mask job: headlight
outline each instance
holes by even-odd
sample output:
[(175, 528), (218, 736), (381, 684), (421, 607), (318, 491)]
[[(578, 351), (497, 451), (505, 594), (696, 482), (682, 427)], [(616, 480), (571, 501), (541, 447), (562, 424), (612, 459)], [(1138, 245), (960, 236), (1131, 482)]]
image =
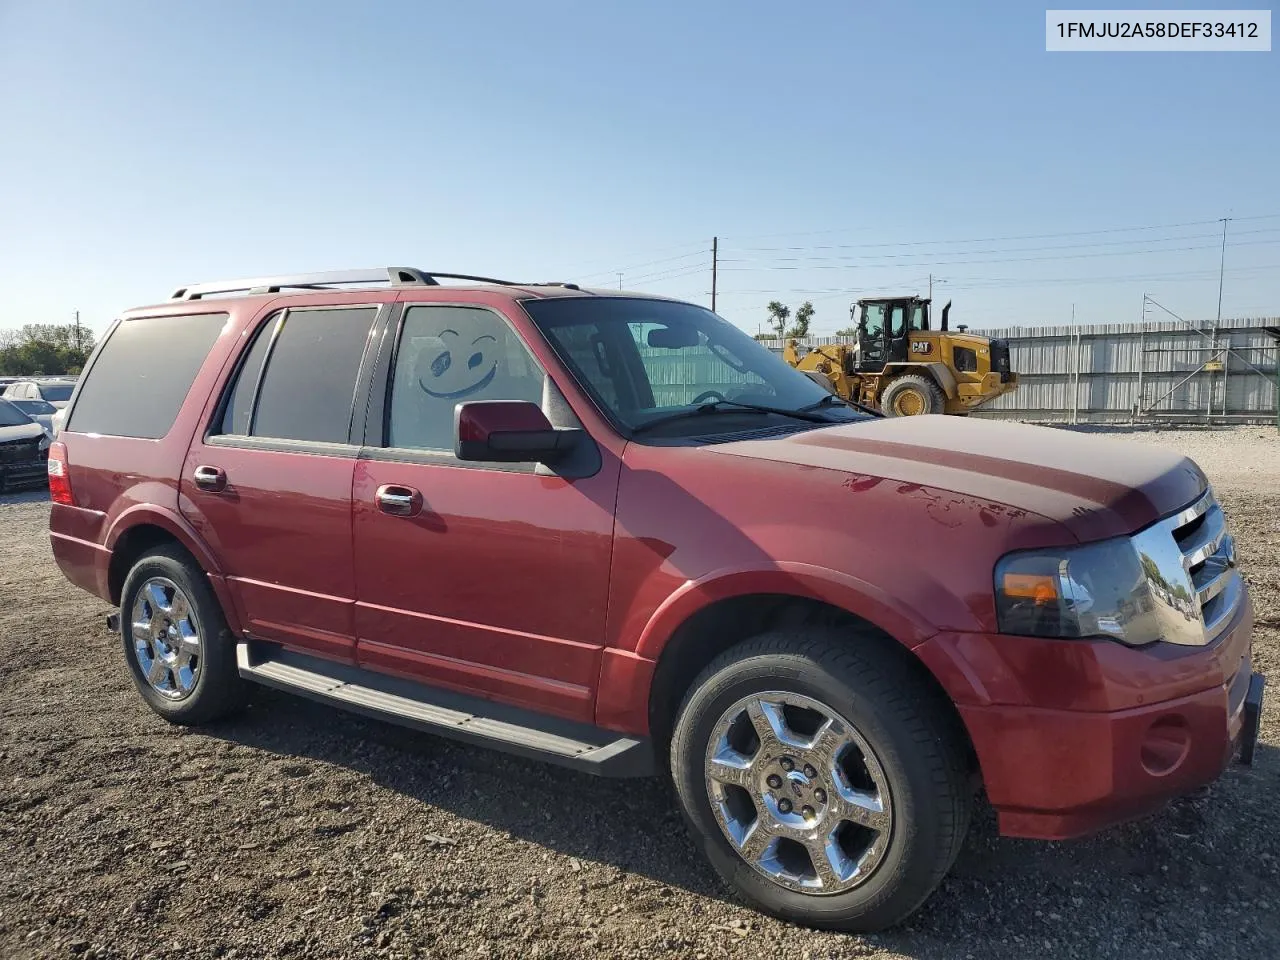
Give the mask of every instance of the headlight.
[(1135, 647), (1161, 640), (1162, 633), (1146, 578), (1135, 549), (1127, 537), (1071, 548), (1013, 553), (1003, 558), (996, 566), (995, 579), (997, 617), (1001, 633), (1060, 638), (1109, 638)]
[(43, 433), (39, 442), (39, 450), (42, 452), (47, 451), (51, 445), (50, 435), (47, 433)]

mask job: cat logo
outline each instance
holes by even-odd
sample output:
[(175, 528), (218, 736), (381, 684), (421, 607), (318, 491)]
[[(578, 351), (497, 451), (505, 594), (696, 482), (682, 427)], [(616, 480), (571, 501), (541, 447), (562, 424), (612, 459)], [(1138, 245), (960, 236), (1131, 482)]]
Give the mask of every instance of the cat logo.
[(913, 341), (910, 346), (911, 353), (926, 355), (931, 353), (933, 349), (933, 345), (931, 341)]

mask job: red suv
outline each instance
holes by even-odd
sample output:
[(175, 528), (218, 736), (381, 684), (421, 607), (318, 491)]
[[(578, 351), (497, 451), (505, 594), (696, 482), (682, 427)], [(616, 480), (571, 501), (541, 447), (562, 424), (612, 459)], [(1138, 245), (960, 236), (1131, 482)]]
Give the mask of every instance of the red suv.
[(1004, 835), (1058, 840), (1140, 815), (1218, 776), (1237, 750), (1247, 763), (1256, 740), (1263, 679), (1250, 668), (1252, 611), (1220, 508), (1196, 464), (1170, 453), (1044, 428), (941, 416), (882, 419), (855, 410), (707, 309), (667, 299), (392, 269), (196, 285), (118, 319), (90, 360), (49, 463), (53, 554), (69, 579), (121, 609), (111, 620), (140, 694), (158, 714), (179, 724), (212, 720), (242, 705), (249, 680), (445, 736), (612, 776), (670, 773), (695, 840), (728, 883), (759, 908), (801, 923), (867, 931), (898, 922), (925, 901), (961, 849), (976, 792), (984, 789)]

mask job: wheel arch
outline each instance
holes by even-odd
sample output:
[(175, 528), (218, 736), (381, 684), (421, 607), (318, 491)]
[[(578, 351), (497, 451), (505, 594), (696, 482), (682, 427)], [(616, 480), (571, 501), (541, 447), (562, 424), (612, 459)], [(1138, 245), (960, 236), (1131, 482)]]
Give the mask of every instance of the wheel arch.
[(149, 504), (140, 504), (120, 514), (112, 524), (103, 544), (112, 554), (108, 565), (107, 584), (111, 604), (120, 604), (123, 585), (130, 570), (141, 556), (167, 544), (176, 545), (189, 554), (196, 565), (206, 576), (229, 624), (234, 627), (236, 612), (219, 566), (196, 533), (184, 519)]
[(894, 650), (933, 693), (948, 706), (968, 745), (968, 736), (953, 703), (935, 674), (910, 650), (936, 633), (935, 628), (912, 610), (905, 609), (874, 586), (824, 570), (832, 579), (821, 578), (812, 570), (797, 571), (806, 565), (786, 565), (792, 569), (771, 571), (785, 576), (762, 576), (763, 571), (743, 572), (706, 583), (688, 585), (659, 609), (644, 632), (637, 653), (655, 662), (643, 703), (649, 734), (661, 756), (665, 757), (677, 711), (694, 678), (721, 653), (749, 637), (769, 629), (804, 626), (833, 626), (846, 631), (854, 642), (875, 643)]
[(947, 399), (952, 400), (958, 396), (958, 383), (954, 374), (946, 364), (939, 362), (928, 362), (924, 363), (895, 363), (886, 365), (884, 375), (890, 379), (881, 389), (881, 396), (893, 381), (899, 377), (912, 374), (928, 378), (938, 385)]

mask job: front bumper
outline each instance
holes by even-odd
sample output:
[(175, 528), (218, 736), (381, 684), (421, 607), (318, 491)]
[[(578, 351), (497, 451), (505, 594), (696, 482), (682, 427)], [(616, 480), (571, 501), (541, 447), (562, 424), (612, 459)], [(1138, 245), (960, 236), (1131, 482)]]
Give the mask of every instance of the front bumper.
[(994, 635), (939, 635), (916, 649), (954, 698), (977, 755), (988, 799), (996, 810), (1002, 835), (1056, 840), (1084, 835), (1157, 810), (1170, 800), (1217, 779), (1237, 752), (1248, 763), (1256, 740), (1263, 678), (1251, 670), (1252, 609), (1246, 597), (1228, 629), (1209, 647), (1169, 649), (1169, 644), (1139, 651), (1106, 641), (1050, 641)]
[(29, 486), (47, 483), (47, 457), (41, 457), (34, 460), (15, 462), (0, 462), (0, 490), (21, 486)]

